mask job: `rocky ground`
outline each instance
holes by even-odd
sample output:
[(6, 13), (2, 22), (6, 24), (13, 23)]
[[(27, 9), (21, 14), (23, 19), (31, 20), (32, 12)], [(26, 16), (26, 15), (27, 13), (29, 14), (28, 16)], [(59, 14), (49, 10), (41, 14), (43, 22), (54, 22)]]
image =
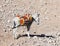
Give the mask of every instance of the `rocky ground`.
[[(0, 0), (0, 46), (60, 46), (60, 0)], [(36, 12), (38, 12), (40, 15), (40, 25), (38, 25), (34, 22), (32, 25), (30, 30), (31, 38), (25, 37), (27, 36), (19, 37), (18, 39), (14, 39), (13, 36), (13, 30), (11, 29), (12, 27), (12, 20), (15, 16), (16, 14), (25, 15), (23, 14), (28, 13), (32, 14)], [(17, 30), (19, 34), (23, 34), (24, 35), (26, 31), (26, 27), (19, 27)]]

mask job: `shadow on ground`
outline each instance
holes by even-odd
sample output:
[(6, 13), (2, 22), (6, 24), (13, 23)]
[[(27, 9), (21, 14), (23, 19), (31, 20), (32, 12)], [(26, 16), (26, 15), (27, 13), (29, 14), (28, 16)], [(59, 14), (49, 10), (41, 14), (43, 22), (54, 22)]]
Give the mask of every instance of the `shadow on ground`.
[[(43, 34), (39, 35), (30, 34), (30, 37), (34, 37), (35, 36), (39, 37), (43, 37), (50, 38), (48, 37), (54, 38), (55, 38), (55, 37), (51, 35), (47, 35)], [(28, 37), (27, 34), (23, 34), (25, 35), (19, 35), (17, 39), (21, 37)]]

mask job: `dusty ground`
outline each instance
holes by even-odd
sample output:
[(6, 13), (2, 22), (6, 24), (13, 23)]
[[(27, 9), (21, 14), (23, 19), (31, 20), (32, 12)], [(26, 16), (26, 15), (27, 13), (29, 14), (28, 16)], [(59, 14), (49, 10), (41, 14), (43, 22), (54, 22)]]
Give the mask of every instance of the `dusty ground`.
[[(0, 0), (0, 46), (60, 46), (60, 0)], [(13, 36), (11, 28), (12, 26), (12, 19), (16, 16), (14, 15), (18, 14), (22, 15), (26, 13), (31, 13), (31, 14), (35, 13), (36, 12), (40, 13), (40, 25), (38, 25), (34, 22), (31, 27), (30, 34), (40, 35), (43, 34), (50, 36), (51, 35), (55, 37), (56, 38), (48, 37), (37, 37), (35, 36), (30, 38), (26, 37), (21, 37), (18, 39), (14, 39)], [(24, 34), (25, 30), (26, 32), (26, 27), (20, 27), (19, 26), (18, 31), (20, 34)], [(35, 32), (37, 33), (34, 33)]]

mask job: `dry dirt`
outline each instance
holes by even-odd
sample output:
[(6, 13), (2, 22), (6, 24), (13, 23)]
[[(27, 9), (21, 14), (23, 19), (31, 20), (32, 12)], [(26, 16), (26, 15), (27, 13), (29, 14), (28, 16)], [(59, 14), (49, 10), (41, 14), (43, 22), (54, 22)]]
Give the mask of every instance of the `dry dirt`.
[[(60, 0), (0, 0), (0, 46), (60, 46)], [(12, 20), (15, 16), (17, 14), (24, 15), (22, 14), (28, 13), (32, 14), (36, 12), (38, 12), (40, 15), (40, 25), (38, 25), (34, 22), (31, 27), (30, 32), (30, 34), (41, 35), (41, 34), (45, 34), (47, 36), (51, 36), (51, 35), (54, 37), (39, 37), (35, 36), (30, 38), (26, 37), (19, 37), (18, 39), (14, 39), (13, 36), (12, 32), (14, 31), (12, 29), (11, 31), (12, 24)], [(18, 30), (19, 34), (24, 34), (25, 31), (26, 33), (26, 27), (20, 27), (16, 30)]]

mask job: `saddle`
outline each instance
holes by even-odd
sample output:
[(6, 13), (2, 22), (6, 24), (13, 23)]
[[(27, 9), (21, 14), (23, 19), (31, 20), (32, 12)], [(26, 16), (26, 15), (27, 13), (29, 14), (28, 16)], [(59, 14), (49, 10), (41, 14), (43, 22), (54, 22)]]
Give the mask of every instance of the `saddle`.
[(19, 19), (20, 25), (24, 25), (25, 23), (29, 23), (29, 21), (32, 21), (32, 16), (29, 14), (25, 14), (25, 15), (20, 17), (20, 15), (17, 15), (17, 16), (20, 20)]

